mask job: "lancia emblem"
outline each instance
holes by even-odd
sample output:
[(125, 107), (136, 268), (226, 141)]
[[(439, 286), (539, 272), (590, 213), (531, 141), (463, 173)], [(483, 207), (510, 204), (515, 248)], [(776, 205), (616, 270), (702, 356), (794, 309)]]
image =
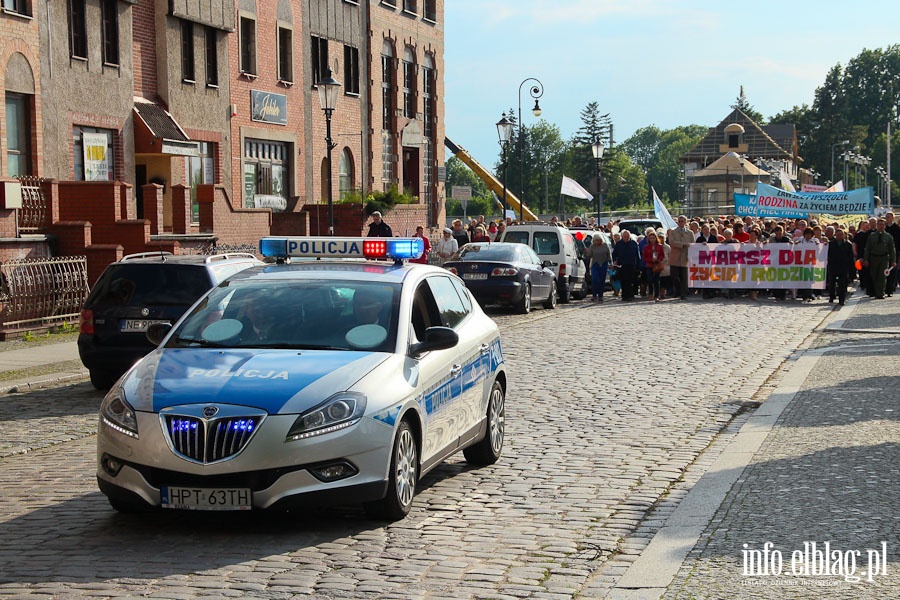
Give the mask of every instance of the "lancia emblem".
[(203, 408), (202, 413), (205, 418), (211, 418), (215, 416), (219, 412), (219, 408), (215, 406), (207, 406)]
[(146, 307), (141, 309), (141, 315), (145, 317), (149, 315), (150, 312), (148, 308), (147, 309)]

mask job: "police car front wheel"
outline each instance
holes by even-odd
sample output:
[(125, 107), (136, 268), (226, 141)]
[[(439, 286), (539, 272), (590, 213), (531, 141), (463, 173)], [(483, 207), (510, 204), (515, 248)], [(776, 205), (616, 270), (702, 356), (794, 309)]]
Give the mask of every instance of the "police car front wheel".
[(372, 517), (390, 521), (396, 521), (404, 518), (409, 512), (414, 498), (418, 476), (418, 447), (412, 429), (406, 421), (401, 421), (395, 439), (391, 457), (387, 494), (383, 499), (365, 505), (367, 513)]

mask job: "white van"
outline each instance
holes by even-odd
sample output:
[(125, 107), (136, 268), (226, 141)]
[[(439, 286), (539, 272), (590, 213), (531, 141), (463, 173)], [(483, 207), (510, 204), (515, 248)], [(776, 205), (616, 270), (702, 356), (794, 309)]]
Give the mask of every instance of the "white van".
[(559, 301), (565, 303), (569, 301), (570, 296), (579, 299), (583, 298), (586, 292), (584, 288), (586, 269), (572, 232), (568, 228), (543, 223), (539, 224), (530, 224), (512, 225), (506, 228), (500, 241), (527, 244), (537, 253), (540, 258), (551, 262), (551, 268), (556, 274)]

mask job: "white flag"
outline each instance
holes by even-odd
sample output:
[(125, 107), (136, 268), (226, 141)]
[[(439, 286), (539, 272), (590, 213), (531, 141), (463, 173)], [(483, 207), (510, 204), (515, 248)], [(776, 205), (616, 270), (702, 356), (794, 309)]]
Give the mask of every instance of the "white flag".
[(844, 191), (844, 187), (842, 179), (830, 187), (823, 191), (828, 192), (842, 192)]
[(587, 200), (593, 200), (593, 196), (578, 183), (574, 180), (565, 176), (562, 177), (561, 189), (560, 194), (576, 198), (581, 198)]
[(787, 175), (784, 171), (780, 171), (780, 180), (781, 184), (786, 191), (791, 192), (797, 192), (794, 186)]
[(677, 223), (671, 215), (656, 193), (655, 189), (651, 187), (653, 196), (655, 216), (661, 221), (665, 229), (669, 230), (677, 228)]

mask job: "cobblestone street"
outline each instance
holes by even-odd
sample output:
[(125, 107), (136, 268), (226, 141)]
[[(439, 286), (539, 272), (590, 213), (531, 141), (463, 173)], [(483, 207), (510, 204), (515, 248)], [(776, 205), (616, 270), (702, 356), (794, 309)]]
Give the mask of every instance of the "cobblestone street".
[[(501, 327), (505, 354), (512, 377), (507, 402), (507, 438), (502, 459), (492, 467), (475, 470), (456, 457), (426, 476), (409, 517), (389, 526), (367, 520), (358, 508), (335, 508), (299, 514), (179, 514), (164, 512), (138, 517), (117, 515), (97, 489), (94, 477), (96, 412), (102, 396), (85, 383), (0, 398), (0, 595), (14, 597), (148, 596), (167, 598), (223, 597), (288, 598), (307, 595), (318, 598), (604, 598), (715, 453), (718, 444), (732, 434), (771, 387), (781, 365), (815, 338), (810, 333), (833, 313), (824, 301), (810, 304), (692, 299), (687, 302), (574, 304), (521, 316), (491, 311)], [(848, 518), (857, 514), (850, 501), (867, 477), (897, 478), (896, 466), (878, 465), (875, 453), (871, 473), (848, 473)], [(764, 529), (753, 531), (746, 541), (796, 544), (796, 537), (781, 541), (776, 532), (792, 514), (784, 511)], [(780, 469), (763, 475), (794, 479), (806, 466), (787, 457), (770, 457)], [(741, 557), (731, 543), (719, 549), (706, 538), (707, 550), (733, 563)], [(803, 431), (803, 409), (798, 409), (793, 428), (810, 448), (818, 442)], [(689, 574), (682, 574), (680, 598), (708, 597), (691, 590)], [(841, 394), (809, 391), (813, 402), (830, 402)], [(872, 547), (876, 540), (848, 539), (844, 547)], [(742, 523), (748, 528), (759, 520), (745, 513)], [(749, 493), (756, 473), (736, 493)], [(825, 362), (821, 368), (833, 374), (839, 367)], [(853, 418), (836, 411), (834, 419)]]

